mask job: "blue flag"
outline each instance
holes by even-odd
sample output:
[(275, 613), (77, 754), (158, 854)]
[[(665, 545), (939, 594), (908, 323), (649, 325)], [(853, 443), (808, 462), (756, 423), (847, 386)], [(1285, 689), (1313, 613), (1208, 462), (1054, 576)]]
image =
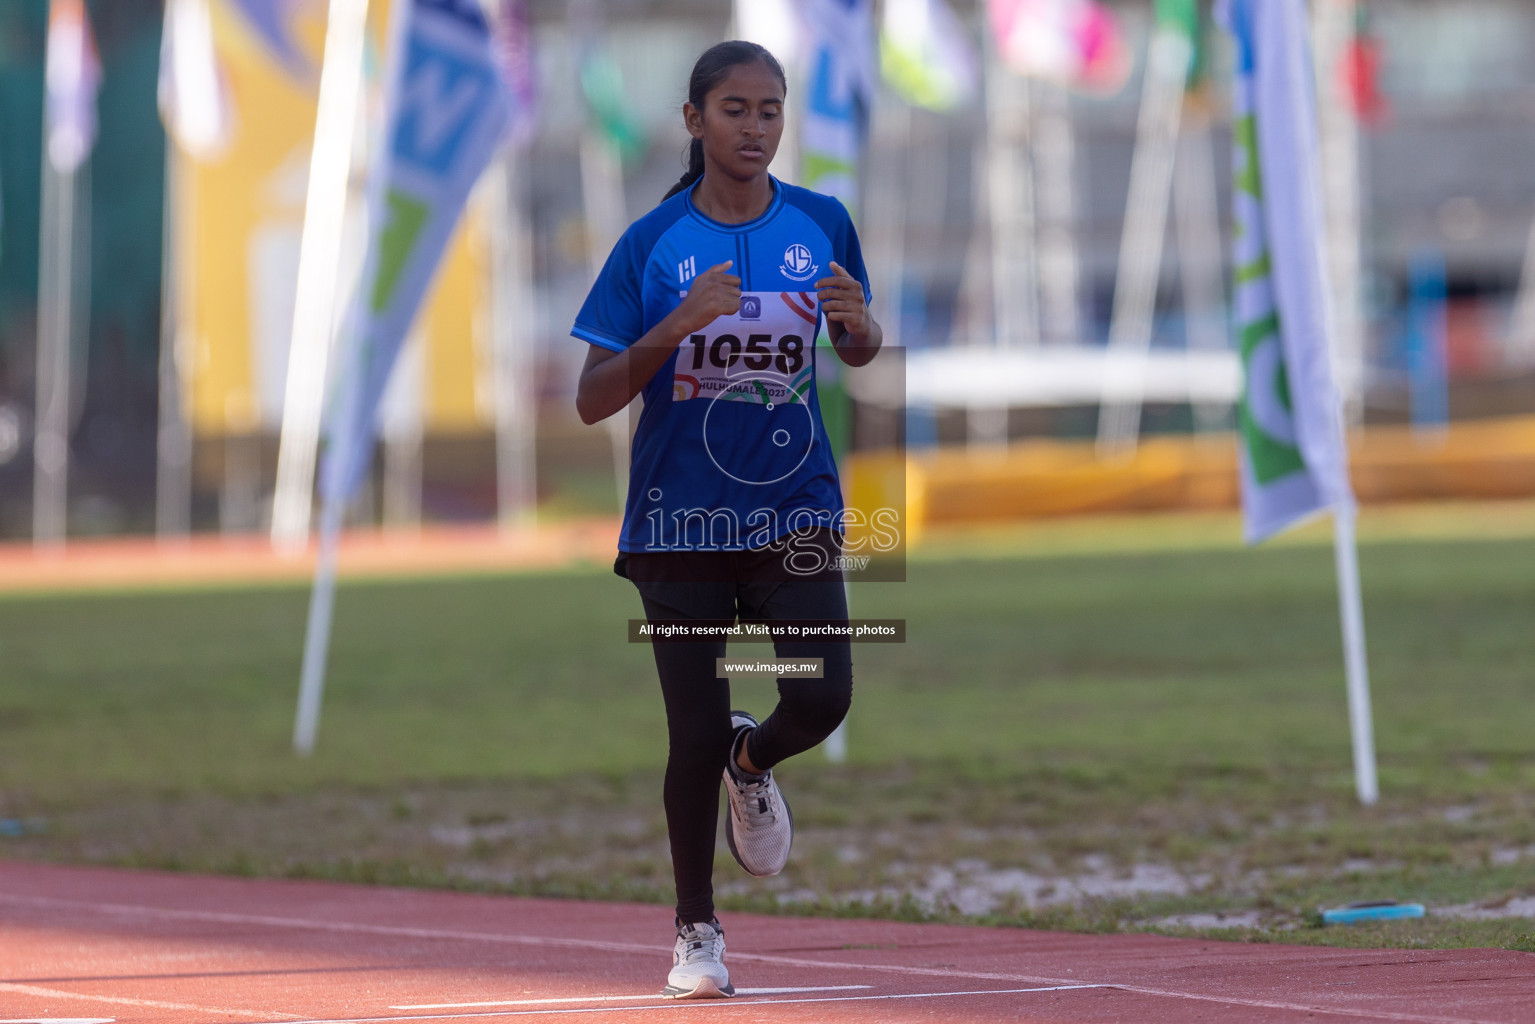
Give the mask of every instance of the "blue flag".
[(809, 29), (807, 96), (801, 117), (803, 186), (838, 197), (851, 210), (856, 208), (858, 162), (871, 111), (878, 72), (871, 0), (801, 0), (802, 21)]
[(330, 420), (320, 488), (328, 501), (344, 501), (354, 492), (367, 470), (375, 443), (379, 406), (391, 371), (474, 184), (506, 136), (515, 108), (489, 26), (478, 0), (397, 0), (399, 24), (391, 24), (390, 51), (386, 57), (386, 143), (369, 180), (370, 245), (348, 326)]

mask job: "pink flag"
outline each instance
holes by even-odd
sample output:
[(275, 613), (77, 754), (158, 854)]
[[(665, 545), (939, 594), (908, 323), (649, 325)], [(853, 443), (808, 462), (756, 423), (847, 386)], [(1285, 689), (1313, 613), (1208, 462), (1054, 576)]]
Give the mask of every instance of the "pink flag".
[(1114, 94), (1126, 83), (1131, 67), (1131, 57), (1113, 13), (1095, 0), (989, 0), (990, 21), (999, 54), (1012, 72), (1056, 82), (1100, 94)]

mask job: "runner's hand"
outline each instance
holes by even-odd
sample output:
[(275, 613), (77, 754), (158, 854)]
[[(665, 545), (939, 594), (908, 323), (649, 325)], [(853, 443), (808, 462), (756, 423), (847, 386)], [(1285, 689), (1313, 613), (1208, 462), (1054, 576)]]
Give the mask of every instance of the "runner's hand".
[(866, 337), (870, 331), (870, 320), (862, 285), (834, 260), (830, 264), (834, 276), (816, 281), (821, 308), (827, 321), (840, 323), (849, 332), (857, 337)]
[(727, 261), (711, 267), (692, 281), (686, 296), (677, 311), (686, 335), (701, 330), (721, 315), (734, 315), (740, 308), (742, 279), (728, 272), (734, 261)]

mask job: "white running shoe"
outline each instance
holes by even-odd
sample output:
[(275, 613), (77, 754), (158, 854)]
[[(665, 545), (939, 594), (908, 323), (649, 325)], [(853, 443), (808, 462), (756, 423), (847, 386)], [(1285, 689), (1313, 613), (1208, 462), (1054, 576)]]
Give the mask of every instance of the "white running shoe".
[(739, 768), (735, 757), (746, 734), (757, 727), (757, 721), (746, 712), (732, 711), (732, 724), (734, 736), (724, 777), (729, 800), (726, 833), (729, 849), (740, 865), (752, 876), (767, 877), (779, 873), (787, 862), (793, 839), (792, 813), (772, 777), (771, 770), (760, 775), (749, 775)]
[(723, 931), (717, 920), (686, 925), (678, 924), (673, 966), (661, 993), (663, 997), (681, 999), (720, 998), (733, 996), (735, 992), (723, 961), (725, 950)]

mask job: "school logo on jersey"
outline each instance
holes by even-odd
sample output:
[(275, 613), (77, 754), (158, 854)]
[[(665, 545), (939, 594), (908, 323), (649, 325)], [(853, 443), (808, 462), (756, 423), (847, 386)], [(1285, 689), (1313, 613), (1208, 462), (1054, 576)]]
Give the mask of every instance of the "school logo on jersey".
[(789, 246), (785, 251), (781, 271), (787, 278), (797, 281), (807, 281), (815, 275), (819, 266), (814, 263), (813, 256), (808, 247), (802, 244), (796, 243)]

